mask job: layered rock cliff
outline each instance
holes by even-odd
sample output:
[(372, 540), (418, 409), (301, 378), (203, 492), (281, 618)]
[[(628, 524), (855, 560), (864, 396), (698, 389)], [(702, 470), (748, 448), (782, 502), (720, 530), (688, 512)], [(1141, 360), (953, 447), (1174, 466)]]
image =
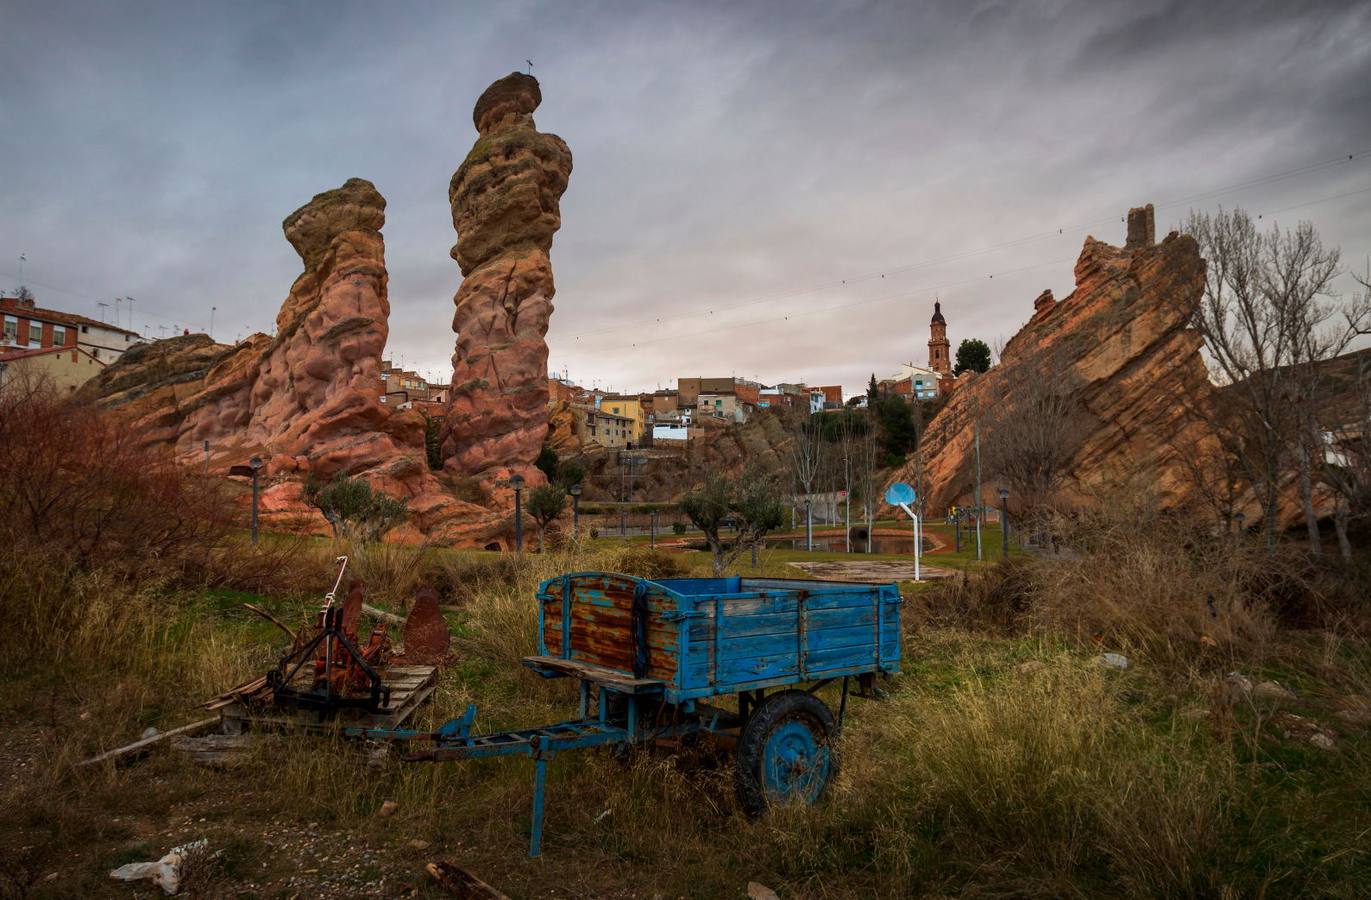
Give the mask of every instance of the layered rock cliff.
[(308, 476), (326, 481), (336, 473), (365, 477), (374, 487), (409, 501), (411, 529), (433, 536), (480, 543), (499, 528), (500, 514), (456, 500), (427, 468), (423, 447), (423, 422), (417, 413), (394, 411), (382, 402), (381, 357), (387, 339), (389, 307), (382, 235), (385, 201), (370, 182), (353, 178), (339, 188), (321, 193), (285, 219), (282, 229), (305, 266), (279, 310), (275, 336), (257, 334), (231, 348), (220, 348), (201, 335), (154, 343), (107, 368), (85, 395), (126, 413), (150, 441), (169, 443), (186, 461), (200, 462), (208, 443), (211, 467), (224, 471), (256, 454), (267, 460), (266, 509), (283, 517), (309, 517), (300, 486)]
[[(1194, 239), (1174, 233), (1155, 243), (1151, 206), (1130, 211), (1127, 245), (1122, 249), (1088, 237), (1075, 267), (1075, 290), (1059, 302), (1046, 291), (1034, 301), (1032, 318), (1006, 345), (998, 364), (982, 375), (958, 380), (957, 387), (925, 431), (922, 457), (927, 509), (932, 515), (974, 498), (974, 424), (991, 422), (1003, 405), (1019, 402), (1031, 384), (1048, 384), (1079, 406), (1067, 455), (1067, 492), (1114, 478), (1145, 478), (1166, 507), (1182, 506), (1194, 500), (1192, 480), (1181, 455), (1214, 439), (1195, 410), (1202, 410), (1214, 391), (1200, 355), (1201, 337), (1187, 325), (1203, 294), (1205, 265)], [(912, 459), (889, 479), (914, 482), (917, 476)], [(994, 502), (994, 472), (982, 472), (986, 503)]]
[(533, 485), (545, 480), (534, 464), (548, 431), (546, 335), (555, 291), (549, 252), (560, 223), (559, 201), (568, 183), (573, 160), (566, 144), (557, 136), (538, 132), (531, 114), (542, 101), (538, 82), (531, 76), (516, 72), (492, 84), (479, 98), (472, 117), (479, 137), (450, 182), (449, 196), (458, 240), (451, 253), (465, 277), (456, 295), (454, 373), (443, 446), (447, 469), (474, 477), (493, 486), (516, 472)]

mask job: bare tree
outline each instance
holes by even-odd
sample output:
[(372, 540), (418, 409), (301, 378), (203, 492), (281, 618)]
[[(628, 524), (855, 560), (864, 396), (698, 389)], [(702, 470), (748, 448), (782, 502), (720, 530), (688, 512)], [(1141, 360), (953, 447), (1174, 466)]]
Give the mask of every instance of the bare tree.
[[(1245, 485), (1244, 472), (1237, 454), (1232, 451), (1237, 442), (1225, 403), (1206, 403), (1202, 409), (1191, 397), (1181, 397), (1182, 423), (1166, 440), (1166, 444), (1193, 492), (1214, 515), (1218, 529), (1225, 532), (1232, 530), (1239, 501)], [(1197, 437), (1197, 432), (1202, 432), (1204, 437)]]
[(1031, 528), (1040, 528), (1056, 504), (1059, 491), (1065, 481), (1070, 463), (1086, 433), (1088, 418), (1074, 394), (1042, 379), (1034, 379), (1022, 388), (1011, 401), (998, 406), (983, 424), (983, 451), (988, 471), (1002, 479), (1011, 492)]
[(806, 528), (806, 550), (813, 551), (813, 534), (812, 495), (823, 468), (825, 453), (825, 442), (819, 422), (806, 413), (799, 413), (791, 421), (791, 438), (788, 454), (795, 486), (804, 493)]
[(1343, 352), (1371, 316), (1371, 309), (1360, 300), (1342, 307), (1331, 284), (1340, 272), (1338, 249), (1325, 249), (1313, 225), (1303, 221), (1290, 231), (1275, 225), (1263, 234), (1244, 210), (1213, 214), (1192, 212), (1183, 228), (1196, 239), (1207, 262), (1205, 293), (1192, 322), (1203, 338), (1211, 367), (1232, 405), (1234, 450), (1263, 510), (1263, 526), (1268, 544), (1275, 542), (1280, 491), (1293, 461), (1313, 553), (1321, 548), (1312, 494), (1321, 447), (1321, 430), (1316, 415), (1320, 364)]
[[(1347, 393), (1352, 400), (1346, 409), (1331, 408), (1325, 431), (1321, 435), (1324, 482), (1333, 490), (1335, 498), (1333, 521), (1340, 553), (1344, 561), (1351, 561), (1352, 549), (1348, 534), (1350, 520), (1371, 515), (1371, 354), (1362, 354), (1356, 359), (1352, 385)], [(1371, 264), (1365, 275), (1354, 275), (1362, 290), (1352, 307), (1371, 301)]]
[(865, 521), (867, 537), (867, 553), (872, 552), (874, 543), (872, 533), (875, 512), (881, 486), (878, 476), (881, 450), (875, 426), (868, 414), (865, 420), (865, 429), (855, 437), (852, 450), (854, 479), (853, 488), (860, 501), (862, 513)]

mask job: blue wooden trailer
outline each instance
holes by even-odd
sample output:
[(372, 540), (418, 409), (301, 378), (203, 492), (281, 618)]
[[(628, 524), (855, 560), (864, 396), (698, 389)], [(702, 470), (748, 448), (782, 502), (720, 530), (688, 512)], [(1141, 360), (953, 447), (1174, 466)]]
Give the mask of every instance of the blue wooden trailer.
[[(842, 726), (852, 678), (857, 682), (857, 696), (873, 696), (876, 675), (898, 673), (901, 652), (900, 597), (896, 585), (737, 577), (652, 580), (614, 573), (580, 572), (549, 579), (539, 586), (539, 654), (522, 662), (542, 677), (573, 677), (579, 679), (579, 715), (568, 722), (498, 733), (471, 734), (476, 708), (430, 732), (390, 729), (356, 729), (370, 738), (429, 742), (429, 746), (404, 758), (435, 761), (525, 754), (536, 761), (530, 856), (541, 852), (545, 784), (548, 762), (560, 751), (592, 746), (640, 744), (705, 732), (736, 737), (735, 784), (742, 807), (754, 816), (777, 802), (813, 803), (821, 797), (838, 764), (832, 741)], [(842, 684), (836, 717), (815, 692), (833, 681)], [(724, 695), (738, 698), (731, 709), (717, 702)]]

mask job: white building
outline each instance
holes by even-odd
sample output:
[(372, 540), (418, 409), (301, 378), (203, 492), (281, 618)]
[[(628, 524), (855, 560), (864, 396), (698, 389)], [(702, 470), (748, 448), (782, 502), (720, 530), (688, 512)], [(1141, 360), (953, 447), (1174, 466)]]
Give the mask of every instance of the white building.
[(689, 436), (689, 429), (686, 425), (668, 424), (654, 424), (652, 428), (652, 438), (654, 443), (664, 440), (685, 442)]
[[(881, 381), (881, 385), (892, 386), (907, 381), (911, 384), (908, 393), (918, 399), (935, 399), (939, 394), (939, 380), (942, 376), (936, 370), (904, 362), (900, 367), (898, 372)], [(906, 393), (897, 389), (895, 393)]]

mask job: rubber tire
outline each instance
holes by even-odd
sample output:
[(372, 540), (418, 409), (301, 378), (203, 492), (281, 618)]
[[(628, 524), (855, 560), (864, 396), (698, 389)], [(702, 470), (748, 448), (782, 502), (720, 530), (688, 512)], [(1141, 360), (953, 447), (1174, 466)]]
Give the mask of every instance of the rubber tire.
[(816, 697), (805, 691), (789, 690), (768, 695), (755, 710), (742, 728), (737, 745), (735, 765), (735, 787), (739, 803), (748, 816), (757, 817), (764, 813), (770, 805), (761, 778), (764, 752), (767, 740), (773, 731), (792, 720), (806, 725), (820, 742), (827, 745), (829, 756), (828, 776), (816, 795), (815, 803), (822, 799), (828, 784), (838, 772), (838, 755), (832, 740), (835, 730), (834, 717), (826, 705)]

